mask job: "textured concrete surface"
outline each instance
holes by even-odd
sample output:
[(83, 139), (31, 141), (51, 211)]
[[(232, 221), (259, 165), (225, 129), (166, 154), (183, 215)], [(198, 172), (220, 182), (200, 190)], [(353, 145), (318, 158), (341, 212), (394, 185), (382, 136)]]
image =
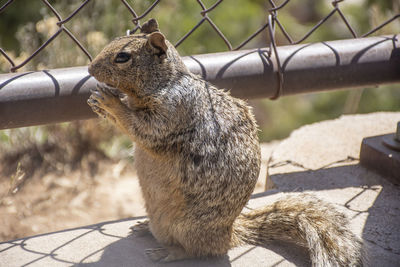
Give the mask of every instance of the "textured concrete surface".
[[(396, 124), (400, 119), (400, 113), (377, 113), (364, 115), (345, 116), (336, 120), (323, 122), (303, 127), (293, 132), (291, 136), (274, 147), (270, 161), (263, 159), (269, 170), (263, 169), (264, 173), (268, 172), (268, 185), (275, 188), (253, 196), (249, 203), (249, 208), (256, 208), (275, 201), (289, 192), (308, 192), (332, 203), (351, 218), (351, 229), (366, 240), (369, 250), (371, 266), (400, 266), (400, 188), (391, 184), (384, 178), (360, 166), (358, 161), (360, 144), (363, 137), (394, 132)], [(224, 257), (213, 259), (184, 261), (165, 265), (151, 263), (144, 255), (144, 249), (158, 246), (156, 241), (151, 237), (129, 238), (129, 227), (142, 217), (99, 224), (0, 243), (0, 266), (160, 266), (310, 266), (307, 250), (285, 243), (275, 243), (260, 247), (247, 246), (233, 249)], [(266, 147), (263, 151), (271, 151)]]
[(395, 113), (379, 113), (360, 115), (344, 116), (336, 120), (322, 122), (305, 126), (293, 132), (290, 137), (280, 143), (272, 153), (268, 168), (268, 185), (272, 186), (283, 192), (309, 192), (323, 199), (333, 203), (351, 218), (351, 226), (354, 231), (365, 240), (369, 248), (371, 266), (400, 266), (400, 187), (392, 184), (378, 174), (366, 169), (359, 164), (359, 155), (361, 142), (364, 137), (381, 135), (395, 132), (397, 123), (400, 119), (400, 112)]

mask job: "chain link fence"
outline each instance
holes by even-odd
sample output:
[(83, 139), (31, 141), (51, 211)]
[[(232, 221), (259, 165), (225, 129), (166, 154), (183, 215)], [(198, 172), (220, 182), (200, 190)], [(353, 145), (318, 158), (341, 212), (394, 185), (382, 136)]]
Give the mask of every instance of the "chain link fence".
[[(346, 0), (335, 0), (331, 1), (332, 7), (331, 11), (317, 23), (303, 36), (296, 41), (286, 29), (284, 24), (280, 21), (278, 13), (287, 7), (289, 3), (295, 0), (276, 1), (272, 0), (265, 1), (266, 5), (265, 12), (265, 23), (258, 28), (255, 32), (244, 38), (242, 42), (234, 48), (232, 44), (219, 27), (209, 16), (215, 9), (222, 8), (223, 0), (219, 0), (207, 7), (201, 0), (190, 0), (198, 2), (199, 8), (199, 12), (202, 19), (177, 41), (175, 45), (177, 47), (190, 37), (202, 24), (208, 23), (219, 37), (222, 39), (226, 46), (227, 50), (238, 50), (242, 48), (262, 32), (267, 31), (270, 41), (269, 45), (275, 54), (277, 53), (277, 48), (276, 30), (280, 31), (289, 44), (297, 44), (304, 41), (319, 28), (323, 25), (333, 16), (337, 16), (351, 35), (353, 38), (370, 36), (389, 24), (400, 18), (400, 13), (394, 15), (390, 18), (365, 33), (356, 33), (351, 24), (344, 13), (341, 9), (341, 4)], [(58, 30), (53, 34), (44, 42), (31, 54), (25, 58), (22, 62), (17, 64), (12, 58), (4, 49), (0, 47), (1, 56), (10, 63), (10, 71), (14, 72), (26, 65), (31, 60), (64, 32), (82, 52), (86, 55), (90, 61), (94, 57), (89, 53), (87, 48), (82, 43), (67, 26), (66, 23), (72, 20), (79, 15), (80, 11), (87, 7), (88, 3), (93, 0), (85, 0), (70, 14), (65, 19), (61, 16), (59, 11), (47, 0), (42, 0), (43, 4), (57, 19), (54, 26), (56, 26)], [(120, 0), (119, 4), (124, 6), (131, 15), (132, 19), (133, 29), (128, 32), (134, 33), (141, 28), (141, 20), (147, 20), (151, 11), (159, 5), (162, 0), (156, 0), (141, 14), (135, 11), (135, 6), (130, 4), (125, 0)], [(1, 20), (1, 14), (9, 9), (13, 9), (13, 3), (17, 0), (9, 0), (0, 7), (0, 22)], [(281, 65), (277, 56), (279, 72), (282, 73)]]

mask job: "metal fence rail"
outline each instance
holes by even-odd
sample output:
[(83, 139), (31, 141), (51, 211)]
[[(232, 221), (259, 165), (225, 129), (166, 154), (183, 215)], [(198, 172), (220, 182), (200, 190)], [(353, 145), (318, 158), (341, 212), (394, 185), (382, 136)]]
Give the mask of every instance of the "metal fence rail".
[[(373, 86), (380, 84), (400, 82), (400, 42), (397, 35), (389, 36), (362, 38), (360, 39), (277, 47), (277, 51), (284, 75), (284, 84), (279, 79), (275, 56), (269, 57), (270, 50), (266, 48), (184, 57), (184, 61), (191, 71), (202, 76), (222, 88), (230, 88), (233, 95), (244, 98), (267, 97), (275, 97), (280, 87), (282, 95), (287, 95), (342, 88), (365, 86)], [(96, 116), (90, 109), (86, 103), (90, 93), (89, 89), (95, 87), (96, 81), (90, 77), (87, 71), (87, 66), (38, 72), (29, 72), (18, 74), (0, 74), (0, 129), (12, 128), (33, 125), (91, 118)]]
[[(261, 49), (195, 56), (185, 58), (185, 62), (193, 72), (200, 74), (206, 79), (222, 87), (232, 90), (232, 94), (243, 98), (266, 97), (275, 99), (283, 95), (316, 91), (400, 82), (400, 47), (397, 35), (379, 37), (359, 38), (369, 36), (400, 17), (399, 13), (364, 34), (357, 34), (340, 8), (341, 0), (332, 0), (332, 10), (302, 37), (294, 41), (279, 19), (278, 11), (286, 7), (290, 0), (278, 1), (268, 0), (270, 7), (267, 11), (265, 23), (252, 34), (244, 39), (237, 47), (233, 47), (218, 26), (208, 15), (221, 5), (224, 0), (218, 0), (208, 8), (201, 0), (196, 0), (200, 7), (202, 19), (177, 42), (176, 46), (180, 45), (204, 23), (209, 23), (213, 29), (224, 42), (229, 51), (238, 50), (264, 31), (268, 33), (271, 42)], [(88, 76), (86, 67), (73, 68), (15, 74), (0, 74), (0, 129), (89, 118), (94, 116), (86, 104), (86, 100), (89, 95), (89, 90), (96, 82)], [(83, 52), (91, 60), (92, 56), (65, 24), (76, 16), (91, 0), (83, 1), (81, 5), (65, 18), (46, 0), (42, 0), (43, 4), (52, 12), (57, 19), (58, 30), (18, 65), (1, 47), (0, 54), (10, 63), (10, 71), (14, 72), (23, 67), (64, 32)], [(298, 45), (305, 40), (332, 16), (338, 16), (345, 27), (355, 39), (349, 40)], [(140, 19), (147, 19), (148, 15), (162, 0), (156, 0), (140, 16), (126, 0), (119, 1), (132, 15), (133, 28), (130, 33), (136, 32), (140, 27)], [(292, 46), (277, 47), (276, 33), (278, 29)], [(0, 9), (0, 23), (1, 13), (12, 7), (13, 0), (8, 0)]]
[[(231, 42), (227, 39), (219, 28), (208, 15), (211, 12), (221, 4), (224, 0), (217, 0), (211, 7), (207, 8), (201, 0), (196, 0), (202, 10), (200, 12), (202, 19), (174, 45), (177, 47), (191, 35), (205, 22), (209, 23), (226, 45), (228, 50), (238, 50), (244, 46), (267, 28), (271, 42), (270, 46), (276, 51), (275, 29), (278, 27), (290, 44), (297, 44), (302, 42), (308, 38), (311, 34), (326, 22), (330, 18), (335, 15), (339, 16), (343, 23), (354, 38), (361, 37), (366, 37), (374, 33), (396, 19), (400, 18), (400, 14), (397, 14), (364, 34), (358, 35), (352, 27), (346, 17), (340, 8), (340, 3), (345, 0), (332, 0), (332, 10), (314, 26), (299, 40), (294, 40), (279, 20), (278, 11), (284, 8), (291, 0), (280, 1), (272, 0), (265, 1), (272, 7), (268, 9), (268, 13), (266, 23), (245, 39), (237, 47), (233, 48)], [(75, 17), (91, 0), (86, 0), (69, 15), (63, 19), (57, 10), (46, 0), (42, 0), (43, 4), (56, 16), (58, 29), (54, 34), (21, 63), (17, 65), (1, 47), (0, 52), (5, 59), (11, 64), (10, 72), (14, 72), (24, 66), (33, 58), (50, 44), (56, 38), (64, 31), (70, 38), (82, 51), (92, 61), (92, 57), (84, 46), (66, 26), (65, 24)], [(133, 16), (132, 21), (134, 28), (129, 32), (134, 33), (140, 28), (140, 20), (145, 18), (162, 0), (155, 0), (142, 15), (138, 15), (134, 8), (125, 0), (119, 0)], [(0, 9), (0, 14), (10, 8), (15, 0), (8, 0)], [(283, 2), (279, 5), (274, 2)]]

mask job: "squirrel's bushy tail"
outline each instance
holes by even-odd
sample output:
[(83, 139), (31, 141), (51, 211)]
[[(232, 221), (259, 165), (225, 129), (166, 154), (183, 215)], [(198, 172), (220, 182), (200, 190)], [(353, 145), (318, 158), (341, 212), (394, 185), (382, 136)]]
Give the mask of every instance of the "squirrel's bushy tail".
[(265, 245), (267, 241), (280, 240), (294, 242), (309, 248), (312, 266), (364, 266), (365, 262), (362, 246), (362, 241), (351, 232), (348, 228), (348, 221), (344, 215), (336, 211), (334, 207), (309, 195), (302, 195), (296, 196), (290, 196), (284, 199), (278, 201), (271, 205), (245, 213), (240, 214), (234, 223), (233, 232), (233, 243), (236, 245), (245, 243), (255, 245)]

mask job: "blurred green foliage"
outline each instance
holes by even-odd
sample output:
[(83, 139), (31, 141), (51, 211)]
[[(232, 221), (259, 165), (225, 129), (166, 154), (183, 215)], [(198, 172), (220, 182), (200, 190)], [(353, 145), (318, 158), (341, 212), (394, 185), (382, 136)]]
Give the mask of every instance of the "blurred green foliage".
[[(251, 101), (261, 128), (260, 136), (262, 141), (284, 138), (294, 129), (302, 125), (322, 120), (335, 118), (346, 113), (362, 113), (400, 109), (400, 101), (399, 84), (377, 88), (372, 88), (285, 97), (276, 101), (262, 100)], [(45, 41), (59, 28), (55, 26), (56, 17), (41, 1), (19, 0), (14, 2), (0, 14), (0, 46), (18, 62), (23, 60)], [(131, 14), (120, 1), (92, 1), (65, 25), (88, 49), (91, 54), (96, 55), (111, 39), (125, 34), (126, 30), (134, 27)], [(225, 0), (208, 15), (235, 47), (266, 22), (270, 4), (264, 0)], [(157, 18), (161, 29), (172, 43), (176, 43), (202, 19), (200, 5), (194, 0), (166, 0), (159, 3), (142, 22), (151, 17)], [(338, 4), (356, 32), (360, 35), (400, 12), (400, 2), (396, 0), (347, 0)], [(330, 1), (306, 0), (292, 1), (277, 13), (279, 19), (294, 40), (298, 40), (333, 9)], [(82, 65), (88, 64), (89, 60), (64, 32), (44, 50), (20, 71), (46, 69)], [(181, 54), (186, 55), (226, 51), (228, 47), (215, 32), (206, 20), (201, 26), (178, 47)], [(348, 38), (352, 37), (339, 15), (335, 14), (321, 27), (314, 32), (305, 42), (314, 42)], [(64, 19), (84, 1), (72, 0), (48, 0)], [(127, 0), (139, 16), (155, 1), (150, 0)], [(244, 48), (263, 47), (268, 46), (269, 40), (266, 30)], [(376, 35), (397, 33), (400, 26), (400, 20), (396, 20), (377, 32)], [(126, 139), (117, 141), (114, 140), (108, 144), (101, 141), (101, 149), (105, 151), (113, 151), (113, 142), (124, 145), (130, 143)], [(0, 56), (0, 72), (8, 72), (10, 65)], [(277, 39), (280, 46), (289, 43), (277, 28)], [(9, 135), (0, 131), (0, 142), (9, 143)], [(214, 4), (217, 0), (202, 0), (207, 8)], [(7, 0), (0, 0), (1, 7)]]

